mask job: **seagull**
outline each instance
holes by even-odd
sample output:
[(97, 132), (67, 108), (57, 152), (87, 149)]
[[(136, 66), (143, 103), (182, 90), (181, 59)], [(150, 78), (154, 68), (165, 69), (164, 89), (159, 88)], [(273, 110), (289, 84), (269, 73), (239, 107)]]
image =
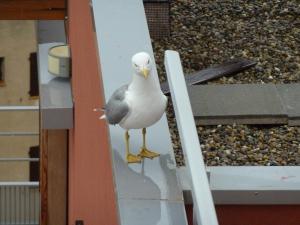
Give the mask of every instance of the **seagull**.
[[(104, 114), (99, 119), (106, 119), (109, 124), (116, 125), (117, 124), (125, 130), (126, 156), (127, 163), (141, 163), (143, 158), (148, 158), (152, 159), (159, 156), (161, 154), (149, 150), (146, 146), (146, 128), (156, 123), (161, 118), (165, 111), (167, 104), (167, 98), (163, 93), (158, 83), (155, 79), (153, 72), (153, 64), (150, 55), (145, 52), (140, 52), (132, 56), (132, 65), (134, 72), (131, 83), (122, 86), (114, 92), (107, 103), (104, 108)], [(130, 153), (129, 140), (129, 129), (142, 129), (143, 144), (138, 155)]]

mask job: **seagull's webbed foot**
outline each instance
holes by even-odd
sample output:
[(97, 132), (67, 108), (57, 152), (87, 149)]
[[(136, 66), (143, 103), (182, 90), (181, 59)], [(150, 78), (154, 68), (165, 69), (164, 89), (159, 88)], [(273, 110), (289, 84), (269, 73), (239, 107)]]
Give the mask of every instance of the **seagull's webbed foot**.
[(152, 159), (161, 155), (157, 153), (152, 151), (148, 150), (146, 146), (146, 128), (144, 128), (142, 129), (143, 139), (143, 146), (142, 146), (139, 154), (138, 155), (143, 158), (148, 158)]
[(127, 163), (141, 163), (142, 159), (139, 155), (135, 155), (130, 153), (126, 155), (126, 157)]
[(160, 156), (160, 154), (149, 150), (146, 148), (142, 147), (139, 154), (138, 155), (143, 158), (148, 158), (152, 159), (156, 157)]
[(126, 160), (128, 164), (131, 163), (141, 163), (142, 159), (140, 156), (132, 154), (131, 152), (130, 154), (129, 143), (129, 136), (130, 138), (128, 131), (125, 132), (126, 149)]

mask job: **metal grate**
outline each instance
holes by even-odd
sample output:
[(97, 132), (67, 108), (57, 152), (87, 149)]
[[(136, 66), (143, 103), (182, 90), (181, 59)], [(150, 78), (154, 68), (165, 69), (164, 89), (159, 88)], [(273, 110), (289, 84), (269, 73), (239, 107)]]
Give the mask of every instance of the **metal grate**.
[(26, 225), (38, 225), (39, 223), (40, 206), (39, 187), (39, 182), (0, 182), (0, 225), (15, 225), (19, 224)]
[(169, 0), (144, 0), (144, 6), (148, 24), (149, 29), (151, 38), (156, 39), (168, 37), (170, 36), (170, 4)]

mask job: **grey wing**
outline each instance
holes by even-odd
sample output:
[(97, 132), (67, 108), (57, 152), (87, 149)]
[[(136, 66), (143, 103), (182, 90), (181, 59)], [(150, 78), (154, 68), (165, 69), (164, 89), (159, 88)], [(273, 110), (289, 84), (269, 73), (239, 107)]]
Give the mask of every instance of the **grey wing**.
[(107, 119), (110, 124), (117, 124), (127, 115), (129, 111), (129, 107), (127, 103), (124, 101), (125, 97), (125, 94), (128, 89), (128, 85), (124, 85), (116, 90), (111, 97), (105, 107), (105, 114)]

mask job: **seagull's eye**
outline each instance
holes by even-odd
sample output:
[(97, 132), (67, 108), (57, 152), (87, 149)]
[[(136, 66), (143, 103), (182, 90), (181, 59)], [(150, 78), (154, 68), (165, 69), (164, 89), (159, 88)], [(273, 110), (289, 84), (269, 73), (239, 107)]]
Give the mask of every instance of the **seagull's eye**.
[(151, 63), (150, 62), (150, 59), (148, 59), (147, 64)]
[(138, 65), (134, 63), (135, 66), (138, 67)]

